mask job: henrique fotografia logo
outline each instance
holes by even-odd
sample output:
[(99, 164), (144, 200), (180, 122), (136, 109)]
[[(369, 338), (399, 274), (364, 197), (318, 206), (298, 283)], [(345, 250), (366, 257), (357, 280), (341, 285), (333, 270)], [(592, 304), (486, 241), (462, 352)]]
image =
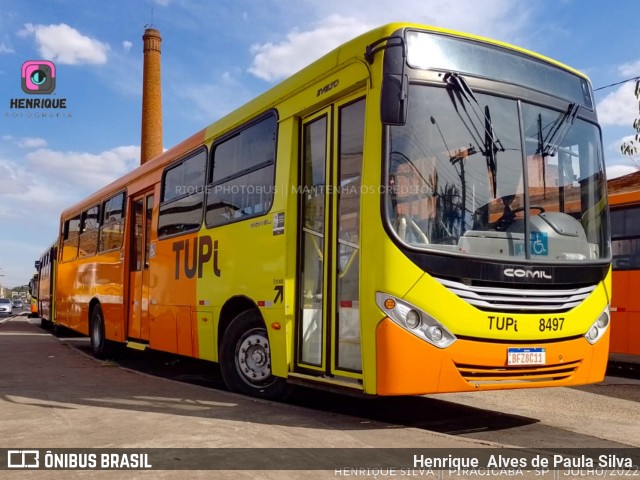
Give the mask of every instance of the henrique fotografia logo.
[(22, 64), (20, 78), (22, 91), (28, 95), (22, 98), (9, 98), (9, 110), (4, 113), (4, 118), (20, 118), (39, 119), (48, 118), (65, 119), (73, 117), (67, 109), (67, 99), (59, 97), (56, 92), (57, 74), (56, 67), (52, 61), (46, 60), (28, 60)]
[(55, 90), (56, 84), (56, 71), (53, 62), (45, 60), (31, 60), (23, 63), (21, 74), (21, 82), (22, 90), (28, 94), (50, 94)]

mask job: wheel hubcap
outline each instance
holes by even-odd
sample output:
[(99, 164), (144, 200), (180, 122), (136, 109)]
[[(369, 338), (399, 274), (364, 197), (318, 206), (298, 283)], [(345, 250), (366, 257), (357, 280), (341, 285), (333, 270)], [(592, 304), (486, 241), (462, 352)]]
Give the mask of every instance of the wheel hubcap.
[(271, 375), (270, 362), (270, 353), (268, 339), (261, 333), (251, 333), (242, 340), (237, 351), (236, 359), (238, 368), (243, 377), (251, 383), (255, 383), (265, 380)]

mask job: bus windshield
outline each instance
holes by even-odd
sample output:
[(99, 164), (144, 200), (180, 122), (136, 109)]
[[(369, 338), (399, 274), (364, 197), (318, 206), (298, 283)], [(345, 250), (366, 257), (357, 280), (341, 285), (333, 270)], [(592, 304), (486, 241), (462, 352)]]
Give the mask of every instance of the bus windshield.
[(471, 92), (473, 103), (454, 89), (413, 84), (409, 86), (411, 101), (406, 125), (391, 127), (387, 172), (388, 185), (386, 199), (388, 221), (399, 240), (415, 248), (492, 258), (528, 260), (542, 262), (596, 261), (609, 258), (606, 190), (599, 129), (594, 125), (577, 118), (578, 107), (572, 103), (564, 112), (505, 98)]

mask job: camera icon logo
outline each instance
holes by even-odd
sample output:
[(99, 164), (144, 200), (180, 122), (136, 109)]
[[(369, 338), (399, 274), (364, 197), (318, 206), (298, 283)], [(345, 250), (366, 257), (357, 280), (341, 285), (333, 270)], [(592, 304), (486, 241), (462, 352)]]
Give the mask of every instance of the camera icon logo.
[(56, 70), (53, 62), (44, 60), (31, 60), (23, 63), (21, 71), (21, 86), (24, 93), (31, 94), (51, 94), (55, 90), (56, 84)]

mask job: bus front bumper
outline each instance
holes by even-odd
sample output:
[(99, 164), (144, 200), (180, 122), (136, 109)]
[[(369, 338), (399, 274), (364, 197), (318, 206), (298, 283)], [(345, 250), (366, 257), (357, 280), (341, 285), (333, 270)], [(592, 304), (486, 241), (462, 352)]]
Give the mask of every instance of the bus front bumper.
[[(442, 349), (437, 348), (406, 331), (386, 317), (378, 326), (376, 332), (377, 360), (377, 395), (406, 395), (521, 388), (580, 385), (599, 382), (604, 378), (607, 362), (609, 339), (609, 329), (595, 345), (591, 345), (583, 336), (566, 340), (526, 344), (493, 343), (489, 340), (476, 340), (458, 339), (449, 347)], [(507, 349), (516, 347), (535, 347), (544, 349), (546, 360), (545, 365), (507, 366)]]

